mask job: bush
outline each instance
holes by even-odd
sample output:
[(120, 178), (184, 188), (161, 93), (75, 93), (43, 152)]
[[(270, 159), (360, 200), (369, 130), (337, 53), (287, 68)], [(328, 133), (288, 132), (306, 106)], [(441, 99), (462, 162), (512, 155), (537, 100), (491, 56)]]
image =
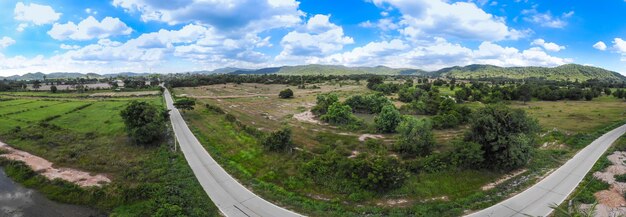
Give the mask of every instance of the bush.
[(396, 128), (401, 121), (401, 115), (399, 111), (392, 105), (386, 105), (386, 106), (382, 108), (382, 110), (379, 115), (375, 117), (375, 124), (378, 131), (384, 133), (392, 133), (396, 131)]
[(292, 90), (288, 88), (289, 89), (287, 89), (280, 91), (279, 96), (279, 98), (285, 99), (289, 98), (293, 98), (294, 94)]
[(435, 142), (430, 123), (425, 121), (420, 121), (413, 117), (409, 116), (405, 116), (402, 121), (399, 125), (397, 129), (399, 135), (399, 139), (396, 144), (396, 150), (402, 154), (406, 156), (424, 156), (430, 154), (435, 144)]
[(179, 109), (184, 110), (182, 111), (189, 110), (193, 110), (196, 103), (195, 99), (193, 99), (185, 97), (186, 98), (182, 98), (178, 99), (174, 102), (174, 106)]
[(621, 174), (623, 175), (615, 175), (614, 177), (617, 182), (619, 182), (626, 183), (626, 174)]
[(363, 95), (355, 95), (345, 100), (344, 104), (348, 105), (352, 108), (354, 112), (362, 113), (375, 114), (380, 113), (383, 107), (389, 105), (393, 105), (391, 101), (381, 93), (375, 93), (377, 94), (372, 94), (361, 96)]
[(327, 113), (321, 116), (320, 119), (325, 122), (333, 124), (342, 125), (349, 125), (354, 124), (358, 122), (358, 119), (352, 114), (352, 110), (349, 105), (344, 105), (338, 102), (333, 103), (328, 109)]
[(311, 110), (314, 114), (319, 115), (323, 115), (327, 113), (330, 106), (338, 102), (338, 97), (336, 94), (332, 93), (328, 93), (326, 94), (321, 94), (317, 95), (317, 102), (315, 106)]
[(290, 151), (293, 149), (294, 145), (292, 141), (291, 134), (292, 134), (291, 129), (287, 128), (283, 128), (283, 129), (273, 132), (266, 137), (262, 143), (262, 145), (266, 148), (271, 151)]
[(457, 167), (465, 169), (477, 169), (481, 167), (484, 160), (483, 156), (484, 152), (481, 148), (482, 148), (480, 144), (472, 142), (456, 141), (452, 143), (454, 148), (450, 157), (451, 163)]

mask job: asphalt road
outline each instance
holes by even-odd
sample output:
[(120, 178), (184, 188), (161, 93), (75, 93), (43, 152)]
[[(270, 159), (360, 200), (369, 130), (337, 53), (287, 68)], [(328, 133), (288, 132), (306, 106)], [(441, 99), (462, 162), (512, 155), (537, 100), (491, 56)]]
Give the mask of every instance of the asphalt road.
[(579, 184), (595, 163), (611, 145), (615, 141), (626, 132), (626, 124), (605, 134), (594, 141), (562, 166), (538, 183), (519, 194), (484, 210), (468, 215), (472, 217), (505, 217), (518, 216), (522, 217), (535, 216), (548, 216), (553, 210), (550, 206), (556, 204), (561, 204), (574, 190)]
[(242, 185), (227, 173), (208, 153), (193, 134), (183, 119), (179, 111), (173, 105), (173, 101), (167, 88), (164, 93), (167, 107), (170, 111), (170, 117), (177, 140), (184, 155), (187, 161), (201, 185), (211, 199), (223, 214), (229, 217), (280, 217), (303, 216), (286, 209), (277, 206), (259, 197)]

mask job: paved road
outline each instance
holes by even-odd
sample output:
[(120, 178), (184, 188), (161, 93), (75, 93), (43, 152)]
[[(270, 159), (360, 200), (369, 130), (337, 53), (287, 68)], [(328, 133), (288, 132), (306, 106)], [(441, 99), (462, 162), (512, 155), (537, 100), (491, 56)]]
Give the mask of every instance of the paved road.
[(538, 183), (521, 193), (515, 196), (493, 206), (475, 213), (467, 215), (473, 217), (486, 217), (491, 216), (495, 217), (528, 216), (548, 216), (553, 210), (550, 206), (554, 204), (561, 204), (578, 185), (596, 162), (612, 144), (615, 141), (626, 132), (626, 124), (605, 134), (594, 141), (589, 145), (578, 153), (571, 159), (547, 177)]
[(179, 112), (173, 105), (172, 98), (167, 88), (164, 93), (167, 107), (170, 111), (170, 117), (176, 137), (187, 161), (201, 185), (206, 192), (223, 214), (229, 217), (282, 217), (301, 216), (301, 215), (277, 206), (259, 197), (247, 189), (227, 173), (207, 152), (190, 130)]

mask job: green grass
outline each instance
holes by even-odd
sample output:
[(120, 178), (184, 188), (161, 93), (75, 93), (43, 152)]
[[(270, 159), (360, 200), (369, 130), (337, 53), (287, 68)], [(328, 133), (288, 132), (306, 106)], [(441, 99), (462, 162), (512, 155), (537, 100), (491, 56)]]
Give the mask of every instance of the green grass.
[[(63, 101), (51, 101), (37, 100), (33, 100), (33, 102), (31, 103), (14, 106), (8, 106), (0, 108), (0, 116), (5, 116), (5, 115), (17, 113), (24, 112), (31, 110), (36, 110), (43, 109), (47, 107), (63, 103)], [(8, 102), (12, 102), (10, 101), (5, 101)], [(1, 106), (3, 104), (1, 103), (0, 103)]]
[(26, 112), (23, 112), (18, 114), (8, 115), (7, 117), (11, 119), (18, 120), (24, 122), (34, 122), (42, 120), (51, 117), (64, 114), (80, 107), (89, 104), (86, 102), (63, 102), (65, 103), (51, 105), (45, 108), (31, 110)]
[(102, 102), (97, 102), (86, 108), (76, 112), (72, 115), (65, 115), (50, 122), (51, 123), (66, 129), (81, 133), (96, 133), (102, 135), (114, 135), (120, 132), (124, 129), (124, 125), (119, 113), (126, 103), (127, 102), (109, 102), (106, 101)]

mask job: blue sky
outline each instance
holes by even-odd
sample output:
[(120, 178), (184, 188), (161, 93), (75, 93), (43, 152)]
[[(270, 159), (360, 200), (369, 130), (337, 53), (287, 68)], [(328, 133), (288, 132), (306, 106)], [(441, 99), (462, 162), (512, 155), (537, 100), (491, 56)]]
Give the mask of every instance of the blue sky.
[(433, 0), (173, 0), (126, 0), (82, 1), (68, 0), (46, 1), (42, 0), (24, 1), (5, 0), (0, 3), (0, 76), (33, 72), (52, 72), (63, 71), (109, 73), (128, 71), (143, 72), (149, 71), (162, 73), (207, 70), (225, 67), (256, 68), (274, 66), (312, 64), (332, 64), (352, 66), (377, 66), (404, 67), (434, 70), (454, 65), (487, 64), (502, 66), (556, 66), (569, 63), (594, 65), (626, 74), (626, 15), (626, 0), (587, 1), (479, 0), (457, 1)]

